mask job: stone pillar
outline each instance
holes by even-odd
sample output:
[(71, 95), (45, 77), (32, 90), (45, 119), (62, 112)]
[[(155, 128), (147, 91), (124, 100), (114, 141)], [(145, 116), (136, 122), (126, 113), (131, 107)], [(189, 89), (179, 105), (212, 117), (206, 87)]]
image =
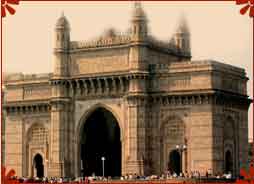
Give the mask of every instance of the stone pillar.
[(68, 157), (69, 152), (68, 147), (66, 143), (68, 136), (68, 130), (67, 126), (68, 122), (68, 113), (69, 99), (65, 98), (67, 99), (63, 99), (51, 100), (51, 115), (50, 136), (50, 148), (49, 161), (48, 176), (54, 176), (59, 177), (63, 176), (65, 167), (63, 167), (64, 163)]
[(138, 175), (142, 175), (146, 174), (145, 171), (145, 161), (144, 163), (146, 156), (146, 146), (145, 142), (146, 132), (145, 113), (146, 109), (145, 102), (145, 98), (136, 96), (137, 97), (128, 97), (128, 120), (129, 120), (128, 124), (129, 136), (128, 134), (129, 143), (128, 158), (126, 162), (126, 173), (135, 173)]

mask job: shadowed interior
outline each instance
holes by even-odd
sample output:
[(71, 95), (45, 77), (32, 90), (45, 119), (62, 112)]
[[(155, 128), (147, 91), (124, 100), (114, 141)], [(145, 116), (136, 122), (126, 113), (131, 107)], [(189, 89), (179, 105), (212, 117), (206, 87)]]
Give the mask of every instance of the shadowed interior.
[(104, 176), (121, 176), (121, 149), (120, 132), (120, 128), (116, 119), (111, 112), (103, 108), (98, 108), (88, 117), (82, 130), (81, 131), (81, 145), (80, 143), (81, 149), (81, 172), (83, 176), (89, 176), (94, 174), (98, 176), (102, 176), (103, 174), (102, 157), (105, 157), (104, 166)]
[(175, 173), (179, 175), (179, 174), (181, 171), (180, 162), (180, 158), (181, 160), (179, 152), (176, 150), (174, 150), (170, 152), (169, 157), (169, 170), (171, 173)]
[(44, 176), (44, 172), (43, 159), (41, 155), (40, 154), (36, 154), (36, 156), (34, 158), (34, 162), (35, 166), (34, 164), (36, 171), (36, 176), (40, 178), (42, 178)]

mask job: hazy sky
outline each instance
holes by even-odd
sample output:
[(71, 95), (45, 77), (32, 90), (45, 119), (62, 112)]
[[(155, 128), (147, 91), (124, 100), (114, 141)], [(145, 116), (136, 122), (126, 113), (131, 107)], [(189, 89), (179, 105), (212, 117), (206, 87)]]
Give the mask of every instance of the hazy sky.
[[(43, 73), (53, 72), (53, 62), (52, 57), (54, 34), (54, 25), (63, 10), (70, 23), (71, 27), (71, 40), (88, 40), (98, 36), (107, 28), (113, 27), (124, 33), (130, 26), (131, 10), (133, 6), (132, 2), (66, 2), (27, 2), (21, 1), (19, 5), (15, 7), (17, 13), (13, 16), (9, 15), (3, 19), (3, 72)], [(252, 21), (247, 15), (243, 16), (238, 13), (241, 6), (235, 5), (235, 2), (183, 2), (159, 2), (143, 2), (143, 6), (148, 16), (150, 32), (159, 39), (169, 40), (175, 29), (178, 21), (182, 13), (186, 15), (191, 32), (192, 50), (193, 60), (211, 59), (245, 68), (250, 80), (248, 84), (248, 89), (249, 95), (251, 95), (253, 74), (252, 67), (252, 42), (253, 38)], [(252, 122), (252, 116), (249, 112), (249, 121)]]

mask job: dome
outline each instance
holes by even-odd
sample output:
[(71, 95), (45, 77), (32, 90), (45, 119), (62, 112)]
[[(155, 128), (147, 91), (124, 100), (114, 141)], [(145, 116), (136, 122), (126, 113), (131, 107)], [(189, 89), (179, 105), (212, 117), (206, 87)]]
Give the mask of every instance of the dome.
[(67, 19), (63, 13), (62, 16), (57, 20), (56, 27), (67, 28), (69, 28), (69, 23)]
[(106, 30), (104, 34), (105, 34), (106, 37), (115, 37), (116, 36), (116, 32), (114, 28), (110, 28)]
[(146, 15), (144, 11), (140, 2), (135, 2), (134, 7), (133, 13), (133, 17), (134, 21), (136, 19), (141, 19), (146, 20)]
[(180, 19), (179, 24), (177, 28), (176, 33), (189, 33), (189, 29), (186, 19), (184, 15), (182, 15)]

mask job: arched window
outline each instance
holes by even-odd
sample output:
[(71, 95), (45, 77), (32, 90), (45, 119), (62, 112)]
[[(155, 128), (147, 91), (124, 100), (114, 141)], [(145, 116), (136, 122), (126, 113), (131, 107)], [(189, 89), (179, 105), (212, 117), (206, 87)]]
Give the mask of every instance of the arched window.
[(185, 131), (185, 127), (184, 123), (180, 118), (173, 116), (174, 117), (169, 117), (165, 122), (162, 128), (162, 131), (164, 132), (161, 132), (164, 137), (164, 140), (170, 140), (179, 142), (179, 144), (182, 143), (184, 143)]
[(234, 138), (234, 122), (231, 118), (227, 118), (227, 119), (224, 124), (224, 132), (223, 130), (224, 134), (224, 139), (228, 139), (233, 140)]
[(133, 31), (135, 35), (137, 33), (136, 26), (134, 26), (134, 30)]
[(223, 132), (224, 146), (224, 172), (228, 173), (230, 172), (233, 174), (235, 174), (235, 163), (236, 163), (233, 156), (235, 148), (236, 140), (236, 125), (234, 120), (230, 117), (228, 117), (224, 122)]

